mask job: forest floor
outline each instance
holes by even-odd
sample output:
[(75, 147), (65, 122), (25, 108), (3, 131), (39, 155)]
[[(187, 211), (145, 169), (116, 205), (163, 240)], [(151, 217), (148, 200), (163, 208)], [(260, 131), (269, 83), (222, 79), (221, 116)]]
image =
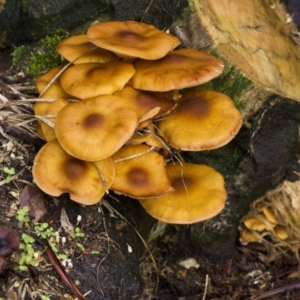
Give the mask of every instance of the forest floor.
[[(125, 217), (119, 212), (114, 200), (108, 200), (98, 205), (85, 207), (68, 200), (65, 196), (54, 198), (46, 195), (34, 188), (31, 172), (34, 157), (45, 142), (35, 133), (36, 122), (33, 115), (31, 102), (26, 100), (38, 97), (33, 82), (21, 75), (10, 71), (9, 59), (3, 54), (0, 60), (0, 178), (0, 226), (5, 226), (17, 232), (22, 238), (22, 243), (34, 249), (34, 255), (29, 250), (20, 249), (7, 258), (6, 268), (0, 275), (0, 299), (77, 299), (130, 299), (194, 300), (199, 299), (226, 299), (230, 300), (247, 299), (300, 299), (300, 265), (294, 253), (283, 251), (269, 252), (261, 243), (247, 246), (237, 245), (236, 253), (230, 257), (212, 258), (205, 253), (190, 253), (176, 247), (172, 240), (172, 227), (164, 235), (148, 245), (139, 234), (139, 228), (134, 228), (134, 222), (130, 211)], [(29, 257), (27, 270), (16, 270), (15, 266), (22, 255)], [(22, 213), (22, 205), (30, 206), (30, 220), (16, 220)], [(52, 244), (62, 263), (58, 264), (47, 244), (46, 240)], [(132, 214), (140, 212), (135, 203), (131, 208)], [(26, 241), (25, 234), (34, 238), (34, 242)], [(81, 298), (80, 292), (85, 295)]]

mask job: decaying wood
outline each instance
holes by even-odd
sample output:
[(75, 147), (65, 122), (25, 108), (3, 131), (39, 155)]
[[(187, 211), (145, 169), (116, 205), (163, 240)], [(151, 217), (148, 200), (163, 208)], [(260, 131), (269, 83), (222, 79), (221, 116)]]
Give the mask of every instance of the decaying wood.
[(220, 1), (208, 0), (194, 0), (195, 7), (201, 24), (207, 31), (214, 42), (216, 47), (220, 53), (240, 69), (256, 83), (271, 91), (292, 99), (300, 101), (300, 53), (299, 48), (291, 37), (290, 27), (286, 23), (278, 0), (252, 0), (238, 1), (224, 0)]

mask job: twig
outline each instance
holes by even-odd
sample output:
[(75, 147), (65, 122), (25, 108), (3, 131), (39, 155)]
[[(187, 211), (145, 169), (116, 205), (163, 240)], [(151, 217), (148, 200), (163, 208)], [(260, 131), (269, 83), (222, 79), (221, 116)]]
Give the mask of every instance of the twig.
[(279, 294), (281, 294), (285, 292), (300, 288), (300, 283), (294, 283), (285, 286), (274, 289), (273, 290), (262, 293), (260, 296), (256, 297), (255, 296), (251, 299), (253, 300), (257, 300), (266, 299), (275, 296)]
[(153, 2), (153, 0), (150, 0), (150, 1), (144, 13), (142, 19), (141, 17), (141, 22), (143, 22), (151, 6)]
[(203, 295), (202, 300), (205, 300), (207, 292), (208, 285), (209, 279), (209, 277), (207, 273), (206, 275), (205, 286)]

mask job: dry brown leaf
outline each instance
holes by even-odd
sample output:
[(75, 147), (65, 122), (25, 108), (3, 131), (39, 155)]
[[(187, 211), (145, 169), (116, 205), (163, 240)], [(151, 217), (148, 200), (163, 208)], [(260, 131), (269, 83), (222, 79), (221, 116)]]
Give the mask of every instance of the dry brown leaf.
[(28, 185), (27, 184), (20, 194), (20, 205), (21, 207), (28, 206), (29, 210), (29, 216), (32, 218), (33, 222), (38, 222), (43, 219), (47, 212), (45, 207), (44, 200), (44, 196), (40, 189), (34, 186)]

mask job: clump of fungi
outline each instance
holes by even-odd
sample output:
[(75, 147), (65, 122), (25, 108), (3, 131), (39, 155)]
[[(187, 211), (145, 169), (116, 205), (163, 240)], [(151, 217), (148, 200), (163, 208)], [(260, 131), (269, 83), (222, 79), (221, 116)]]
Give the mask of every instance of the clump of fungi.
[(300, 185), (300, 181), (292, 182), (284, 181), (280, 186), (273, 190), (266, 193), (266, 195), (256, 200), (252, 205), (250, 210), (240, 223), (240, 240), (242, 244), (246, 244), (255, 242), (262, 243), (265, 247), (271, 251), (280, 248), (283, 250), (288, 249), (295, 253), (295, 255), (299, 261), (300, 237), (300, 203), (299, 199)]
[(40, 100), (35, 105), (34, 110), (39, 122), (39, 131), (47, 142), (36, 156), (33, 168), (33, 176), (36, 183), (43, 191), (55, 197), (68, 192), (71, 199), (82, 204), (91, 205), (100, 201), (109, 190), (137, 199), (149, 214), (158, 219), (169, 223), (188, 224), (205, 220), (214, 216), (223, 209), (227, 196), (222, 175), (210, 167), (184, 162), (175, 155), (175, 151), (198, 151), (218, 148), (231, 141), (242, 125), (242, 118), (231, 99), (224, 94), (209, 90), (193, 91), (181, 93), (183, 89), (203, 84), (220, 75), (224, 66), (222, 61), (206, 53), (192, 49), (175, 49), (181, 44), (177, 38), (150, 25), (133, 21), (119, 22), (98, 23), (89, 28), (86, 35), (73, 36), (63, 41), (57, 46), (57, 51), (70, 63), (52, 69), (37, 79), (37, 87), (40, 93)]

